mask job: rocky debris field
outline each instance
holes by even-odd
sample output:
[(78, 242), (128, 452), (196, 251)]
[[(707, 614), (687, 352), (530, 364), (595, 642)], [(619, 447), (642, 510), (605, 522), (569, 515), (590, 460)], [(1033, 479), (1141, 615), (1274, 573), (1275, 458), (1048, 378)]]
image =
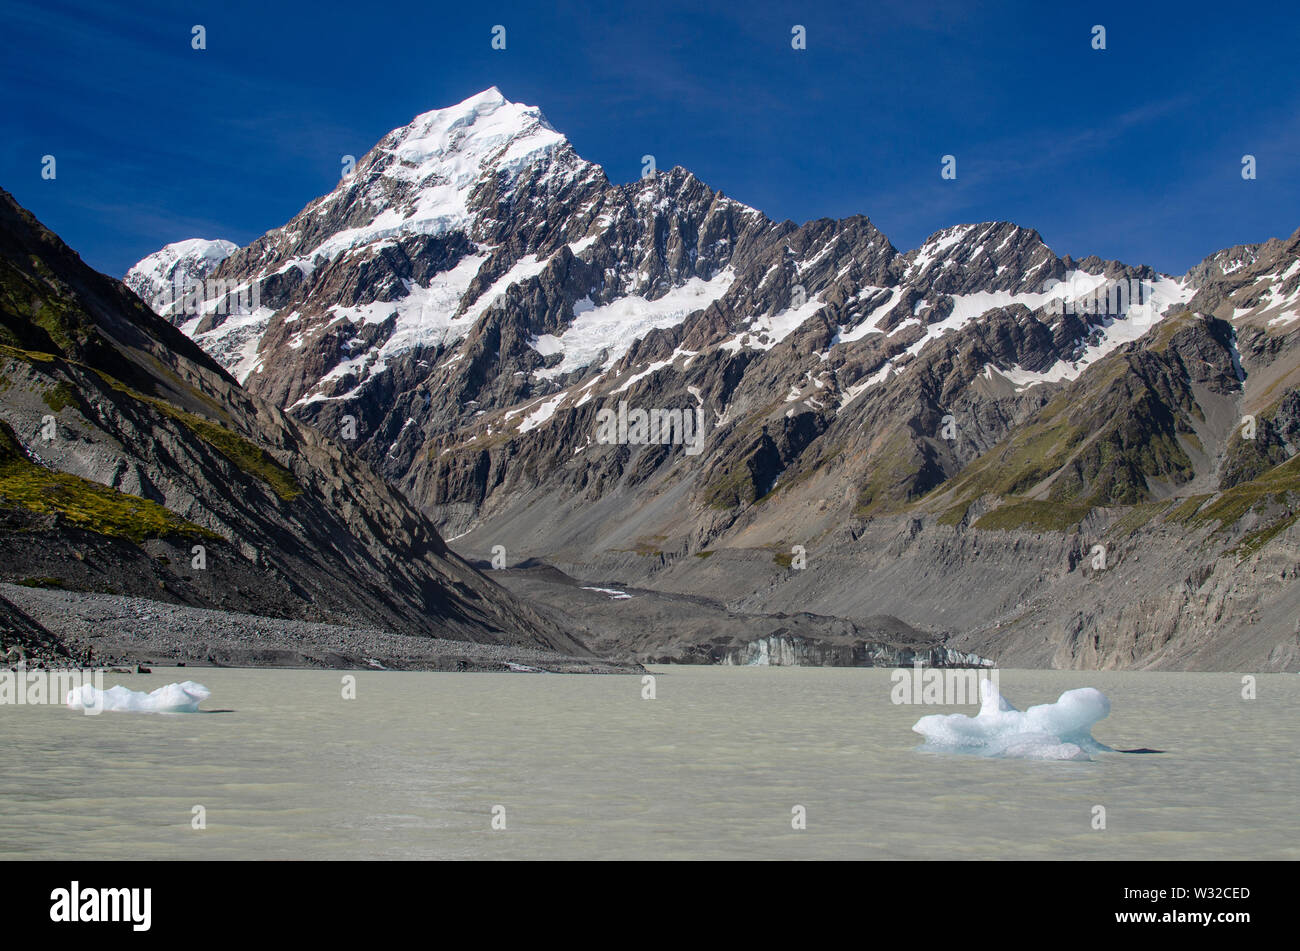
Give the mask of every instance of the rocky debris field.
[(616, 581), (580, 580), (552, 566), (537, 562), (492, 572), (492, 578), (518, 596), (545, 607), (548, 612), (601, 655), (639, 663), (735, 664), (837, 666), (909, 666), (916, 660), (935, 666), (979, 665), (981, 658), (949, 649), (942, 633), (919, 630), (889, 615), (850, 619), (801, 611), (741, 611), (705, 595), (658, 591)]
[(197, 608), (137, 598), (0, 584), (0, 606), (6, 603), (59, 639), (72, 657), (92, 656), (99, 665), (160, 664), (235, 667), (241, 666), (460, 671), (527, 671), (562, 673), (637, 673), (642, 669), (635, 663), (608, 662), (527, 647), (498, 645), (398, 634), (371, 628), (316, 623)]

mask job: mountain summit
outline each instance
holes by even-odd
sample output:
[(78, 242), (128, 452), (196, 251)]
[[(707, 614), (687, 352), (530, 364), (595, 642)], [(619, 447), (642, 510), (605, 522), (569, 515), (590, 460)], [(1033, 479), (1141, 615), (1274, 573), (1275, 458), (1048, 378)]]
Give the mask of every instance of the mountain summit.
[[(595, 581), (614, 577), (701, 595), (724, 591), (727, 608), (780, 612), (792, 606), (855, 620), (886, 613), (980, 654), (1064, 665), (1189, 664), (1210, 646), (1205, 619), (1150, 594), (1179, 634), (1148, 642), (1137, 618), (1094, 600), (1107, 586), (1084, 587), (1074, 612), (1054, 592), (1078, 579), (1079, 545), (1107, 533), (1128, 506), (1198, 506), (1288, 460), (1287, 398), (1294, 381), (1295, 238), (1225, 251), (1179, 277), (1116, 261), (1056, 255), (1036, 231), (1007, 221), (953, 225), (903, 253), (865, 217), (780, 223), (712, 189), (683, 168), (650, 169), (635, 183), (612, 184), (533, 108), (510, 103), (493, 88), (452, 107), (427, 113), (385, 136), (330, 193), (215, 268), (222, 296), (172, 320), (251, 390), (331, 435), (356, 423), (355, 450), (468, 549), (485, 553), (496, 543)], [(673, 440), (606, 442), (597, 421), (639, 410), (703, 420), (698, 453)], [(1233, 552), (1257, 529), (1278, 545), (1290, 526), (1290, 483), (1268, 505), (1237, 507), (1210, 547)], [(1003, 581), (991, 580), (988, 555), (1041, 530), (1062, 533), (1043, 564), (1007, 559)], [(1155, 575), (1202, 572), (1202, 520), (1166, 529), (1182, 540)], [(1274, 421), (1269, 452), (1242, 462), (1233, 424), (1247, 414)], [(829, 574), (791, 572), (781, 563), (794, 546), (819, 551)], [(699, 657), (701, 632), (663, 631), (659, 644)], [(934, 593), (940, 578), (970, 610), (962, 623)], [(857, 549), (866, 535), (895, 554), (887, 564)], [(918, 548), (905, 578), (892, 572), (902, 548)], [(1224, 562), (1218, 575), (1229, 588), (1238, 570)], [(1249, 648), (1262, 663), (1278, 642)], [(1041, 595), (1048, 621), (1025, 608)]]

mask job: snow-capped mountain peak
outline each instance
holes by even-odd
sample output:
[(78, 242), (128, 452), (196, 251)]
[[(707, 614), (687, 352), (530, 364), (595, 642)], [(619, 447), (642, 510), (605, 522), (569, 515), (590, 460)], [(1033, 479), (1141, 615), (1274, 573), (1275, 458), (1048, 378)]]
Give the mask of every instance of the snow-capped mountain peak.
[(717, 192), (679, 166), (624, 184), (611, 184), (599, 166), (581, 159), (536, 107), (509, 102), (495, 86), (446, 108), (425, 112), (381, 139), (330, 193), (226, 260), (218, 275), (234, 287), (258, 287), (258, 307), (207, 308), (180, 326), (249, 388), (331, 432), (345, 414), (365, 422), (367, 451), (402, 478), (417, 478), (421, 459), (545, 431), (603, 399), (640, 391), (696, 406), (707, 392), (720, 419), (769, 413), (772, 394), (787, 396), (779, 419), (812, 411), (818, 428), (874, 414), (889, 394), (945, 370), (946, 354), (960, 354), (959, 387), (977, 386), (1013, 403), (1034, 386), (1060, 385), (1144, 333), (1193, 294), (1193, 286), (1118, 262), (1058, 256), (1035, 230), (1000, 220), (954, 225), (902, 253), (865, 217), (782, 224)]
[[(453, 106), (420, 114), (406, 127), (392, 131), (376, 148), (375, 165), (382, 165), (384, 175), (398, 180), (426, 183), (431, 175), (448, 186), (462, 199), (485, 172), (517, 173), (519, 169), (548, 156), (568, 141), (546, 121), (539, 108), (510, 102), (494, 86)], [(396, 162), (383, 163), (384, 154), (393, 156)]]
[[(263, 267), (275, 262), (281, 271), (292, 265), (306, 271), (316, 267), (319, 259), (331, 260), (363, 247), (413, 236), (474, 231), (476, 200), (508, 197), (518, 179), (535, 165), (556, 171), (550, 184), (555, 187), (600, 170), (577, 157), (562, 134), (553, 129), (537, 107), (510, 102), (493, 86), (453, 106), (422, 113), (405, 126), (392, 130), (343, 177), (333, 191), (314, 202), (289, 224), (266, 235), (270, 257), (259, 262)], [(496, 186), (487, 193), (478, 193), (487, 183)]]
[(237, 249), (237, 245), (227, 240), (194, 238), (171, 243), (138, 262), (125, 275), (125, 283), (158, 312), (165, 314), (183, 297), (188, 287), (204, 280), (226, 258)]

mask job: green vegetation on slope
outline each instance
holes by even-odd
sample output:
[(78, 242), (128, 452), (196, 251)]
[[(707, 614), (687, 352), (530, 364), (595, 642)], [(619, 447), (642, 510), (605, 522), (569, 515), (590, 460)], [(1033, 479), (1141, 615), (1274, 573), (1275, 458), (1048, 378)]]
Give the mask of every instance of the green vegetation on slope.
[(219, 539), (215, 533), (189, 522), (157, 503), (68, 474), (48, 470), (28, 459), (9, 426), (0, 421), (0, 507), (23, 509), (33, 513), (58, 515), (71, 525), (106, 536), (125, 539), (138, 544), (149, 538), (176, 536), (191, 538)]
[[(149, 406), (184, 425), (243, 471), (264, 482), (284, 501), (290, 501), (302, 493), (302, 489), (292, 473), (275, 460), (271, 455), (250, 440), (204, 417), (180, 409), (161, 399), (142, 394), (105, 372), (96, 370), (97, 375), (118, 392)], [(76, 361), (63, 359), (56, 355), (0, 345), (0, 357), (10, 357), (34, 365), (60, 362), (89, 369)], [(75, 403), (77, 398), (75, 389), (65, 382), (60, 382), (42, 395), (43, 401), (55, 412)]]
[(99, 373), (101, 377), (116, 390), (151, 406), (190, 429), (196, 436), (208, 443), (244, 472), (266, 483), (282, 500), (289, 501), (301, 494), (302, 490), (292, 473), (281, 465), (263, 449), (244, 437), (208, 419), (180, 409), (163, 400), (138, 393), (107, 374)]
[(17, 349), (39, 353), (52, 352), (71, 358), (81, 357), (102, 347), (103, 342), (93, 317), (78, 305), (75, 295), (40, 258), (33, 256), (30, 260), (32, 273), (26, 273), (11, 261), (0, 257), (0, 344)]
[(881, 514), (899, 509), (924, 493), (916, 487), (926, 484), (926, 478), (940, 478), (941, 474), (931, 460), (926, 457), (914, 433), (906, 429), (900, 429), (888, 437), (884, 445), (871, 456), (868, 479), (858, 490), (854, 510), (855, 516), (864, 517)]
[(250, 441), (215, 423), (196, 415), (173, 409), (172, 414), (203, 439), (219, 451), (243, 471), (266, 483), (283, 501), (289, 501), (301, 494), (302, 490), (295, 477), (264, 450)]
[(1009, 502), (984, 515), (973, 524), (976, 529), (989, 530), (1057, 531), (1062, 532), (1079, 523), (1092, 509), (1091, 505), (1035, 500)]
[(1253, 480), (1236, 485), (1220, 493), (1218, 497), (1195, 513), (1193, 521), (1217, 520), (1222, 528), (1231, 525), (1247, 512), (1266, 504), (1288, 506), (1293, 495), (1300, 492), (1300, 456), (1295, 456)]
[(69, 405), (75, 405), (77, 401), (74, 391), (66, 382), (61, 382), (42, 393), (42, 399), (53, 412), (57, 413)]
[[(1041, 528), (1050, 523), (1073, 525), (1093, 506), (1134, 506), (1152, 502), (1151, 478), (1179, 486), (1193, 479), (1196, 471), (1184, 445), (1199, 447), (1190, 419), (1202, 417), (1175, 354), (1155, 351), (1114, 354), (1100, 362), (1085, 377), (1053, 397), (1034, 417), (932, 494), (949, 503), (939, 516), (941, 524), (959, 525), (975, 501), (989, 495), (1005, 500), (1002, 515), (992, 511), (977, 521), (977, 528)], [(1165, 350), (1179, 333), (1198, 334), (1202, 330), (1195, 321), (1173, 318), (1163, 330)], [(1048, 503), (1062, 507), (1059, 516), (1050, 516)], [(1156, 512), (1143, 511), (1144, 522)], [(1041, 506), (1026, 506), (1031, 501), (1046, 503)]]

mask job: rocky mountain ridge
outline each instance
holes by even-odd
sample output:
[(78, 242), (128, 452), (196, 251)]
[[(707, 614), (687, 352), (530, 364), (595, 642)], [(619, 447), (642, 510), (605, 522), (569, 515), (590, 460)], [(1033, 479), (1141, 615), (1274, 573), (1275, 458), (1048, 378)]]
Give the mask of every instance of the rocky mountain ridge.
[(150, 310), (125, 286), (93, 271), (8, 195), (0, 191), (0, 538), (4, 580), (33, 586), (104, 592), (284, 619), (363, 626), (411, 637), (429, 636), (554, 653), (592, 662), (591, 652), (546, 617), (523, 604), (449, 550), (433, 525), (356, 456), (242, 388), (193, 342)]
[[(1132, 517), (1130, 508), (1205, 496), (1211, 506), (1292, 458), (1298, 237), (1223, 250), (1178, 277), (1095, 257), (1057, 256), (1035, 231), (1005, 221), (953, 226), (902, 253), (865, 218), (776, 223), (676, 168), (615, 186), (533, 109), (508, 102), (495, 88), (388, 134), (337, 187), (280, 228), (224, 259), (212, 274), (232, 290), (199, 315), (172, 319), (252, 390), (347, 444), (483, 562), (500, 545), (511, 562), (542, 558), (578, 578), (700, 591), (721, 584), (727, 602), (772, 614), (799, 608), (852, 619), (887, 613), (949, 638), (974, 637), (975, 652), (996, 658), (1013, 638), (996, 626), (1040, 581), (970, 597), (983, 607), (950, 626), (920, 591), (905, 605), (868, 582), (868, 561), (836, 554), (834, 575), (873, 597), (801, 601), (816, 572), (773, 563), (789, 577), (762, 581), (746, 570), (729, 579), (701, 568), (762, 551), (783, 559), (897, 526), (942, 548), (951, 532), (985, 553), (1026, 532), (1076, 537), (1081, 524)], [(1261, 550), (1290, 545), (1291, 485), (1243, 503), (1205, 554), (1190, 529), (1177, 529), (1191, 575), (1262, 530)], [(691, 454), (681, 439), (601, 441), (600, 415), (620, 407), (703, 418), (703, 451)], [(1036, 663), (1130, 665), (1164, 662), (1158, 649), (1058, 651), (1104, 622), (1086, 606), (1077, 632), (1053, 626)], [(260, 306), (240, 314), (233, 298), (256, 286)], [(1170, 607), (1174, 642), (1185, 616)], [(1248, 416), (1263, 434), (1240, 438)]]

